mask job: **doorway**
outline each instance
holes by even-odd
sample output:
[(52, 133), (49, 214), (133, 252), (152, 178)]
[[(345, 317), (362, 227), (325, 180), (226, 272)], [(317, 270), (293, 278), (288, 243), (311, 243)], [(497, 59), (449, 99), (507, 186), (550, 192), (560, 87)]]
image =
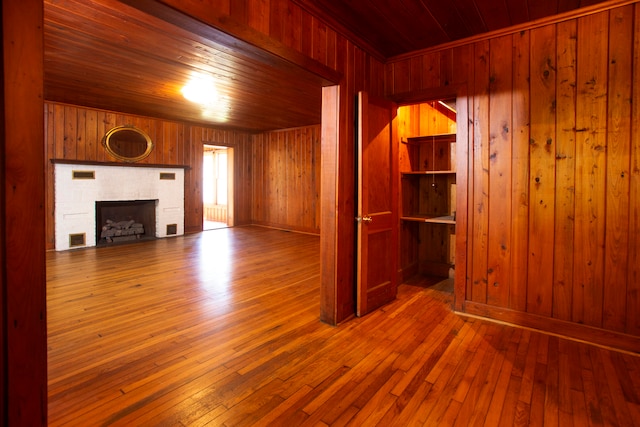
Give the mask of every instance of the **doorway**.
[(456, 98), (446, 98), (401, 106), (398, 110), (402, 125), (399, 134), (400, 166), (400, 181), (401, 237), (400, 263), (404, 283), (419, 283), (428, 287), (436, 287), (451, 295), (454, 291), (454, 280), (456, 261), (457, 186), (457, 113)]
[(203, 181), (202, 185), (203, 205), (203, 230), (211, 230), (233, 226), (233, 148), (224, 146), (208, 145), (205, 144), (203, 155)]

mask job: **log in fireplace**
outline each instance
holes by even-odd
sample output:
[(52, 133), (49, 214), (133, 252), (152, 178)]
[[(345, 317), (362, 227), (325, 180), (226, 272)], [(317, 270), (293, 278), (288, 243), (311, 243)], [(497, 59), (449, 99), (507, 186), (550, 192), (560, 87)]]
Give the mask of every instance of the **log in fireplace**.
[(129, 200), (125, 201), (96, 201), (96, 245), (105, 245), (116, 242), (135, 241), (143, 239), (153, 239), (156, 235), (156, 210), (157, 200)]

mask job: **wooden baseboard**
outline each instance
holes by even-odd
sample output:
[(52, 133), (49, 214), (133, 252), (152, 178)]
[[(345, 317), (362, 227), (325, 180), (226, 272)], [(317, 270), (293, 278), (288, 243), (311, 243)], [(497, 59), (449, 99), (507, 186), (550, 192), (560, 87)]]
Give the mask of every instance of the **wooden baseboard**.
[(249, 225), (258, 226), (286, 231), (295, 232), (314, 235), (320, 235), (320, 229), (315, 229), (304, 227), (289, 226), (280, 224), (259, 221), (255, 221), (250, 224), (244, 224)]
[(546, 333), (593, 344), (636, 354), (640, 354), (640, 337), (580, 324), (512, 310), (469, 301), (464, 301), (464, 310), (459, 314), (467, 314), (500, 321), (537, 330)]
[(417, 275), (418, 273), (418, 263), (414, 263), (410, 265), (398, 270), (398, 284), (403, 283), (407, 281), (409, 279)]

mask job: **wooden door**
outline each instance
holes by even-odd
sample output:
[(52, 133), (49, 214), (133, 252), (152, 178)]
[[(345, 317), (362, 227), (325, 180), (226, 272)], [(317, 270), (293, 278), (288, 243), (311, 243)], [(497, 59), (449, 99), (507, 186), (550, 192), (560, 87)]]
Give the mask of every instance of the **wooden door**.
[(397, 144), (393, 144), (393, 137), (398, 133), (393, 131), (397, 109), (395, 104), (389, 101), (371, 98), (365, 92), (359, 92), (357, 100), (358, 113), (357, 156), (357, 239), (356, 258), (357, 306), (356, 315), (361, 316), (395, 299), (397, 287), (398, 231), (398, 188), (396, 175), (397, 163)]

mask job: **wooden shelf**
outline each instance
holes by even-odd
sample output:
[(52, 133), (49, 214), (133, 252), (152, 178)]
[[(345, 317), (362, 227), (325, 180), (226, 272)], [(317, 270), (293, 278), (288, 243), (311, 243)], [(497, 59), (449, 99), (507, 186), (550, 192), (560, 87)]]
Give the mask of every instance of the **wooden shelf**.
[(411, 171), (401, 172), (402, 175), (412, 176), (419, 175), (417, 176), (428, 175), (434, 175), (441, 174), (443, 175), (448, 174), (455, 175), (456, 173), (455, 171), (449, 170), (444, 170), (426, 171), (419, 170), (415, 171)]
[(455, 225), (456, 222), (453, 215), (445, 216), (431, 217), (427, 216), (417, 215), (411, 216), (402, 216), (400, 220), (406, 221), (426, 223), (449, 224)]
[(456, 142), (456, 133), (446, 134), (429, 135), (413, 137), (409, 137), (405, 139), (401, 139), (402, 143), (406, 144), (421, 145), (419, 144), (438, 142), (438, 143), (445, 142)]

